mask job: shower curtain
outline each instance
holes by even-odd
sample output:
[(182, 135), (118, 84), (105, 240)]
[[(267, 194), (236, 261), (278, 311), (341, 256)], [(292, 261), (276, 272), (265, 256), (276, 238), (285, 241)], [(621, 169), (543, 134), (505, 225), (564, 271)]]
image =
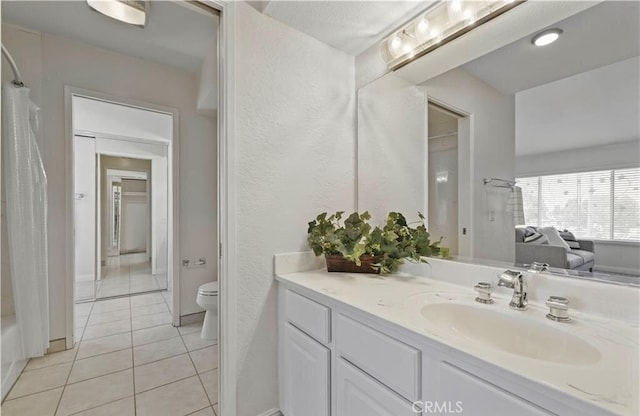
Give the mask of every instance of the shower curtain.
[(37, 107), (30, 101), (28, 88), (7, 83), (3, 86), (2, 121), (3, 130), (2, 141), (6, 206), (6, 218), (8, 234), (11, 275), (16, 316), (22, 339), (24, 358), (42, 356), (46, 351), (49, 341), (48, 269), (47, 234), (47, 180), (34, 132), (37, 127)]

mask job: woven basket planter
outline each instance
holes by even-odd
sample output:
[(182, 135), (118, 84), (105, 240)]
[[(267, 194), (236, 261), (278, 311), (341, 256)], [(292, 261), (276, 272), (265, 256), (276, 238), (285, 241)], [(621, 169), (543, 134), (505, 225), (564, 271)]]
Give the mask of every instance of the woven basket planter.
[(347, 259), (340, 255), (325, 255), (328, 272), (366, 273), (380, 274), (380, 269), (372, 266), (380, 261), (381, 257), (377, 256), (364, 255), (360, 257), (361, 265), (359, 266), (355, 263)]

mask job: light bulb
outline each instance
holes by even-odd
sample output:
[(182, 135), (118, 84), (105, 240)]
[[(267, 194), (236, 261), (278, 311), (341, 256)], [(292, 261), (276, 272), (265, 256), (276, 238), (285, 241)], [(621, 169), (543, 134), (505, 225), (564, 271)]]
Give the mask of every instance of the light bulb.
[(411, 52), (412, 49), (411, 46), (407, 43), (406, 42), (403, 46), (402, 50), (404, 54)]
[(391, 40), (390, 44), (392, 49), (399, 49), (402, 44), (402, 43), (399, 37), (396, 34)]
[(417, 32), (420, 33), (424, 33), (427, 31), (429, 24), (427, 20), (428, 19), (421, 19), (416, 28)]
[(439, 38), (440, 36), (440, 32), (436, 29), (438, 28), (432, 28), (430, 32), (430, 36), (437, 42), (441, 41), (440, 40)]
[(466, 9), (463, 14), (464, 19), (466, 20), (468, 24), (470, 24), (474, 23), (475, 19), (473, 13), (470, 9)]
[(450, 3), (450, 5), (451, 11), (455, 13), (460, 11), (462, 7), (462, 1), (460, 0), (452, 0)]

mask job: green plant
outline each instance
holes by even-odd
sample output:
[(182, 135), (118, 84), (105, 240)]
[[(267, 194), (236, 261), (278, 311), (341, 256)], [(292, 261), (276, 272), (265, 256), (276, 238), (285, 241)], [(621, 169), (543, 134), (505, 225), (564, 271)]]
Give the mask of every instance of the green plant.
[(424, 258), (439, 253), (439, 245), (442, 239), (432, 243), (424, 222), (425, 218), (422, 214), (418, 213), (419, 218), (418, 225), (414, 228), (410, 227), (402, 213), (390, 212), (383, 227), (372, 228), (368, 222), (371, 218), (370, 214), (366, 212), (359, 214), (355, 212), (351, 214), (342, 222), (344, 212), (340, 211), (328, 216), (327, 212), (320, 214), (308, 224), (308, 242), (310, 247), (316, 255), (340, 255), (359, 265), (361, 256), (369, 255), (381, 258), (376, 265), (384, 273), (391, 273), (396, 272), (405, 259), (426, 262)]

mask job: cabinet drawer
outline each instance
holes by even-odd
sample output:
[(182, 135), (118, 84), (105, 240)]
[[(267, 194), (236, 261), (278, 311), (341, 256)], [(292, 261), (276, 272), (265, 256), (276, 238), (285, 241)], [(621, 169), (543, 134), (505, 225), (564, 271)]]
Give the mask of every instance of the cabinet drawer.
[(418, 400), (420, 388), (420, 351), (347, 317), (343, 315), (338, 315), (336, 333), (337, 350), (340, 355), (411, 402)]
[(285, 297), (285, 315), (287, 320), (317, 340), (325, 344), (330, 343), (330, 309), (325, 306), (318, 303), (289, 290), (286, 290)]
[(463, 409), (462, 414), (469, 412), (480, 415), (507, 415), (530, 416), (552, 416), (552, 414), (525, 400), (501, 389), (488, 382), (454, 366), (443, 361), (440, 365), (440, 374), (439, 378), (441, 402), (450, 403), (454, 408), (459, 407)]
[(395, 393), (341, 358), (337, 364), (337, 372), (336, 376), (337, 386), (337, 416), (418, 416), (419, 412), (414, 411), (411, 403), (403, 399)]

